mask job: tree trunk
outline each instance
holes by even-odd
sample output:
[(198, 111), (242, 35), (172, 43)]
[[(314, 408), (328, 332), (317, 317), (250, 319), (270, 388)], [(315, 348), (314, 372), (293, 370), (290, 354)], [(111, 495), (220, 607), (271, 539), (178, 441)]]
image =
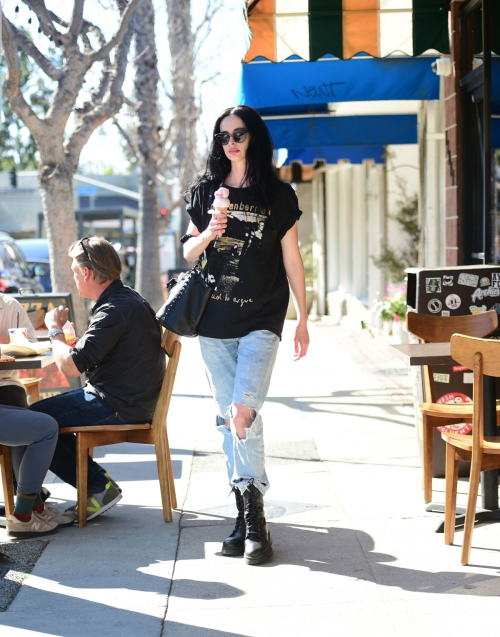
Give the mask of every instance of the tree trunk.
[(58, 164), (57, 169), (49, 162), (45, 162), (42, 154), (39, 166), (39, 182), (43, 214), (46, 226), (51, 267), (51, 278), (53, 290), (60, 292), (71, 292), (75, 316), (76, 333), (82, 335), (87, 327), (87, 319), (84, 300), (79, 296), (73, 277), (71, 269), (71, 259), (68, 255), (68, 249), (77, 236), (76, 220), (74, 212), (72, 179), (73, 171), (65, 168), (64, 163)]
[(156, 311), (163, 305), (163, 294), (161, 285), (157, 214), (159, 210), (159, 203), (156, 183), (152, 181), (148, 173), (147, 168), (139, 167), (139, 191), (140, 195), (137, 252), (136, 287), (139, 292), (151, 305)]
[[(171, 57), (171, 67), (175, 124), (174, 139), (176, 139), (176, 153), (179, 183), (181, 190), (185, 189), (192, 181), (197, 169), (197, 158), (196, 125), (199, 114), (195, 99), (194, 36), (192, 32), (191, 9), (191, 0), (166, 0), (168, 13), (169, 35), (169, 42)], [(185, 233), (190, 220), (184, 204), (181, 208), (181, 236)], [(185, 264), (180, 246), (178, 254), (178, 262)]]
[(158, 215), (160, 210), (156, 175), (161, 152), (159, 137), (160, 119), (157, 104), (158, 99), (157, 86), (159, 79), (155, 41), (154, 18), (154, 8), (151, 0), (143, 0), (137, 9), (133, 19), (133, 25), (136, 35), (136, 65), (135, 86), (138, 105), (139, 189), (140, 194), (136, 282), (137, 289), (150, 303), (154, 309), (159, 309), (163, 302), (161, 283), (158, 232)]

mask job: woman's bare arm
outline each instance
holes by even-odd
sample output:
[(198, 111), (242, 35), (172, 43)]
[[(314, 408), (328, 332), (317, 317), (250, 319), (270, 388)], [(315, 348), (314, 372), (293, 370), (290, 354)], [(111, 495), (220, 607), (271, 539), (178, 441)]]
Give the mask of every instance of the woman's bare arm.
[(209, 225), (201, 234), (192, 221), (190, 222), (186, 233), (193, 236), (184, 244), (183, 249), (184, 258), (189, 262), (197, 260), (211, 242), (219, 235), (224, 234), (227, 224), (227, 214), (219, 212), (213, 214)]
[(309, 344), (309, 337), (307, 327), (307, 317), (304, 267), (299, 249), (297, 223), (292, 227), (281, 241), (285, 269), (292, 293), (293, 298), (297, 313), (297, 324), (294, 342), (295, 342), (295, 361), (306, 355)]

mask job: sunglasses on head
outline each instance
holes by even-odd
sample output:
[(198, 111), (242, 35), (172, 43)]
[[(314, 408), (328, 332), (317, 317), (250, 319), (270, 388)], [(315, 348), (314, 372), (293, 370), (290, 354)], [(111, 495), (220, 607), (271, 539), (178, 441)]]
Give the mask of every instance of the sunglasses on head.
[(245, 141), (249, 132), (246, 129), (242, 128), (234, 130), (232, 134), (228, 132), (222, 132), (215, 134), (215, 140), (222, 145), (227, 145), (231, 138), (237, 143), (241, 143)]
[(88, 239), (89, 238), (85, 237), (79, 241), (80, 244), (86, 256), (92, 267), (92, 260), (88, 251), (83, 242), (86, 240), (88, 241)]

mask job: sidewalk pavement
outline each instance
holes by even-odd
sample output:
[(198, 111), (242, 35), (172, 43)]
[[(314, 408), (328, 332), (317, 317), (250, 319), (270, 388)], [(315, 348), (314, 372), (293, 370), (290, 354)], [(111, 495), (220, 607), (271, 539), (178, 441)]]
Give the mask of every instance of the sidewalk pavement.
[[(270, 489), (266, 501), (275, 554), (270, 563), (254, 567), (220, 554), (221, 542), (231, 530), (235, 511), (227, 482), (219, 435), (213, 423), (213, 408), (196, 340), (185, 339), (168, 424), (180, 508), (170, 525), (162, 521), (154, 454), (147, 446), (121, 445), (96, 449), (96, 456), (123, 488), (123, 501), (84, 528), (61, 529), (49, 542), (9, 609), (0, 615), (1, 636), (34, 635), (80, 636), (263, 637), (278, 635), (356, 636), (369, 634), (400, 635), (468, 635), (484, 618), (496, 616), (500, 584), (500, 525), (480, 526), (474, 533), (471, 566), (460, 566), (461, 531), (456, 534), (455, 546), (444, 546), (443, 535), (434, 532), (442, 516), (425, 512), (411, 401), (410, 381), (401, 363), (391, 356), (386, 343), (367, 334), (321, 323), (311, 324), (311, 353), (297, 364), (292, 361), (293, 323), (287, 323), (267, 402), (263, 410)], [(57, 481), (49, 485), (55, 499), (64, 506), (76, 497), (73, 489)], [(434, 480), (434, 499), (444, 501), (444, 480)], [(464, 499), (468, 484), (459, 482), (460, 500)]]

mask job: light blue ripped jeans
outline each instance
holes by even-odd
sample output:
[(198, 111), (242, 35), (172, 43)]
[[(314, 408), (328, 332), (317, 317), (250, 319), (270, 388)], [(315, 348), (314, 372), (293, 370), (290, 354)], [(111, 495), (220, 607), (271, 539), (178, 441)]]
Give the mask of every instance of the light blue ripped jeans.
[[(263, 495), (269, 489), (269, 483), (265, 469), (263, 431), (263, 424), (260, 412), (267, 394), (280, 340), (278, 336), (268, 330), (256, 330), (241, 338), (219, 339), (199, 336), (202, 355), (205, 363), (208, 378), (217, 407), (218, 414), (216, 420), (217, 427), (223, 436), (223, 450), (225, 455), (230, 487), (236, 486), (243, 494), (251, 480)], [(256, 411), (256, 415), (250, 427), (246, 429), (246, 439), (239, 439), (232, 422), (229, 430), (224, 421), (231, 418), (231, 408), (232, 404), (240, 404)]]

